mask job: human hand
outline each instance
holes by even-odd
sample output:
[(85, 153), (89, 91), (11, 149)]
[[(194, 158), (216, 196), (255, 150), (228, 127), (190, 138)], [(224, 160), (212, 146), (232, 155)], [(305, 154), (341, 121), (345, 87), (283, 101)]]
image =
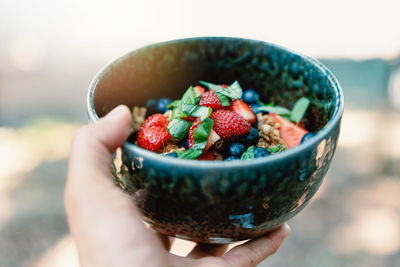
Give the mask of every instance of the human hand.
[(267, 257), (275, 253), (291, 231), (286, 223), (275, 231), (265, 236), (247, 242), (235, 247), (226, 253), (227, 245), (212, 245), (198, 244), (185, 258), (169, 253), (172, 239), (146, 228), (141, 219), (140, 211), (136, 207), (131, 196), (122, 193), (114, 183), (110, 173), (111, 155), (116, 149), (124, 143), (128, 136), (131, 119), (129, 109), (124, 106), (119, 106), (97, 122), (83, 127), (78, 130), (73, 141), (65, 193), (65, 203), (71, 232), (77, 246), (81, 266), (85, 267), (136, 266), (222, 266), (255, 266)]

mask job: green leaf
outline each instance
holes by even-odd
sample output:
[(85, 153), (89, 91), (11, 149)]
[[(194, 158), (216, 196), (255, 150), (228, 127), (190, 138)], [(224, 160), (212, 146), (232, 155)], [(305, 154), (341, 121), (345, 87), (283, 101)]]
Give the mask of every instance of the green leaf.
[(178, 157), (185, 152), (181, 150), (176, 150), (173, 152), (177, 153)]
[(207, 142), (214, 123), (212, 119), (208, 118), (207, 118), (199, 124), (198, 125), (194, 130), (193, 133), (194, 144), (202, 143), (204, 142), (206, 143)]
[(178, 100), (173, 102), (169, 105), (173, 104), (173, 107), (170, 120), (172, 121), (173, 119), (182, 118), (186, 117), (188, 115), (184, 113), (182, 109), (182, 101), (180, 100)]
[(198, 82), (203, 85), (208, 87), (210, 90), (215, 91), (219, 91), (225, 89), (219, 85), (214, 84), (209, 82), (201, 81)]
[(182, 111), (187, 114), (190, 115), (196, 110), (198, 106), (194, 104), (188, 104), (182, 103)]
[(255, 147), (256, 146), (250, 146), (241, 156), (241, 160), (252, 159), (256, 158), (255, 157), (254, 151)]
[(273, 106), (265, 105), (258, 108), (258, 109), (262, 111), (273, 113), (275, 113), (282, 116), (291, 116), (291, 111), (286, 108), (279, 106)]
[(228, 97), (227, 96), (220, 93), (221, 92), (216, 92), (216, 94), (220, 101), (222, 106), (230, 106), (230, 102)]
[(208, 118), (212, 111), (213, 110), (209, 107), (200, 106), (191, 104), (182, 104), (182, 110), (185, 114), (190, 115), (194, 117), (200, 117), (202, 121), (203, 120), (207, 118)]
[(181, 105), (181, 101), (179, 98), (178, 100), (174, 100), (174, 101), (167, 105), (167, 108), (172, 109), (177, 108)]
[(195, 106), (197, 107), (189, 114), (192, 116), (196, 117), (200, 117), (200, 118), (202, 121), (209, 117), (210, 113), (211, 115), (212, 109), (209, 107), (199, 106)]
[(243, 95), (243, 91), (238, 81), (236, 81), (229, 86), (225, 88), (221, 91), (221, 93), (227, 96), (232, 99), (241, 99), (242, 95)]
[(279, 143), (277, 146), (270, 148), (267, 149), (267, 151), (269, 151), (271, 153), (276, 153), (280, 151), (282, 147), (281, 143), (280, 145)]
[(167, 131), (175, 138), (179, 140), (183, 139), (188, 133), (189, 130), (192, 124), (192, 123), (186, 121), (181, 119), (173, 119), (168, 125)]
[(239, 99), (242, 97), (243, 91), (238, 81), (236, 81), (229, 86), (225, 88), (224, 88), (219, 85), (214, 84), (212, 83), (201, 81), (198, 82), (208, 87), (210, 90), (215, 91), (232, 99)]
[(200, 98), (199, 99), (198, 94), (194, 88), (195, 87), (190, 86), (183, 95), (181, 100), (183, 104), (190, 104), (195, 105), (199, 102)]
[(296, 123), (299, 123), (302, 119), (304, 115), (310, 104), (310, 100), (308, 98), (304, 97), (302, 97), (296, 102), (292, 109), (291, 113), (290, 120)]
[(201, 149), (192, 147), (188, 150), (187, 150), (178, 156), (179, 158), (184, 159), (197, 159), (203, 152), (203, 150)]

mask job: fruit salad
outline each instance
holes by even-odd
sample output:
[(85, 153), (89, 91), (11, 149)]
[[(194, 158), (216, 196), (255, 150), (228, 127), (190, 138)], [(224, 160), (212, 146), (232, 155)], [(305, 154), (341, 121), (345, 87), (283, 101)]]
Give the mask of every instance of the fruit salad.
[(201, 160), (244, 160), (269, 156), (294, 147), (311, 138), (315, 134), (307, 131), (301, 121), (311, 101), (304, 97), (299, 99), (291, 110), (271, 103), (266, 104), (261, 101), (257, 92), (252, 89), (243, 91), (238, 81), (236, 81), (230, 85), (221, 85), (200, 81), (200, 85), (189, 87), (180, 99), (172, 101), (168, 98), (152, 99), (147, 101), (146, 107), (134, 107), (132, 124), (133, 134), (133, 142), (143, 148), (166, 156), (184, 159)]

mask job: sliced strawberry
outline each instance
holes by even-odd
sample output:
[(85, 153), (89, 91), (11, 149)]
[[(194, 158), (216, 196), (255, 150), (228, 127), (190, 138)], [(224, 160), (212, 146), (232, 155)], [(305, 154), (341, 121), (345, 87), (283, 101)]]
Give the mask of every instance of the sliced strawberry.
[(229, 110), (219, 109), (211, 113), (210, 117), (214, 122), (213, 130), (223, 139), (240, 136), (250, 132), (251, 128), (251, 124), (242, 117), (236, 113)]
[[(207, 143), (204, 149), (204, 152), (208, 150), (210, 148), (219, 140), (220, 140), (220, 136), (213, 130), (211, 130)], [(189, 148), (193, 147), (194, 143), (193, 132), (201, 122), (200, 117), (199, 119), (198, 117), (189, 130)]]
[(229, 86), (225, 84), (224, 84), (220, 85), (219, 86), (223, 88), (225, 88)]
[(156, 126), (161, 127), (166, 129), (168, 126), (169, 122), (167, 118), (161, 114), (159, 113), (157, 113), (147, 118), (141, 128), (147, 128), (151, 126)]
[(219, 109), (223, 107), (217, 95), (214, 91), (206, 91), (208, 92), (204, 92), (200, 97), (200, 100), (198, 104), (201, 106), (211, 107), (214, 110)]
[(279, 129), (280, 135), (283, 140), (286, 144), (288, 148), (291, 148), (296, 146), (300, 144), (302, 138), (308, 131), (289, 121), (278, 115), (274, 113), (270, 113), (270, 114), (280, 125)]
[(196, 86), (195, 85), (194, 90), (196, 90), (199, 95), (202, 95), (205, 91), (205, 89), (201, 86)]
[(189, 138), (188, 140), (189, 148), (193, 147), (194, 143), (193, 133), (194, 129), (196, 129), (198, 125), (199, 124), (201, 123), (201, 119), (199, 118), (197, 118), (194, 122), (192, 126), (190, 127), (189, 132)]
[(192, 116), (188, 116), (182, 119), (186, 121), (189, 122), (194, 122), (197, 118)]
[(241, 116), (251, 124), (253, 124), (256, 120), (256, 116), (250, 106), (243, 101), (239, 99), (235, 99), (231, 104), (229, 108), (231, 111), (235, 112)]
[(212, 151), (207, 151), (209, 152), (206, 152), (201, 155), (196, 159), (198, 160), (215, 160), (214, 153), (213, 155)]
[(163, 146), (169, 139), (171, 137), (166, 127), (154, 126), (149, 126), (147, 127), (142, 127), (139, 132), (137, 138), (138, 145), (143, 148), (147, 149), (154, 152), (159, 152), (162, 150)]
[(211, 130), (210, 135), (207, 141), (207, 143), (204, 149), (204, 151), (206, 151), (214, 145), (217, 141), (221, 139), (221, 137), (213, 130)]

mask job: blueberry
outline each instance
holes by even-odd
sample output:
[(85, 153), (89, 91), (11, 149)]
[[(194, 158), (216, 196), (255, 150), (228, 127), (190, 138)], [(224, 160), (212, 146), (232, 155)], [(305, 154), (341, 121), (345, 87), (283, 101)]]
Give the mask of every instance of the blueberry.
[(239, 157), (231, 156), (229, 157), (224, 159), (224, 161), (229, 161), (240, 160), (240, 158)]
[(156, 99), (149, 99), (146, 103), (146, 108), (149, 109), (155, 109), (157, 105), (157, 103), (158, 103)]
[(255, 114), (260, 113), (261, 113), (263, 112), (259, 110), (260, 105), (256, 104), (251, 104), (253, 105), (250, 105), (252, 109)]
[(258, 93), (253, 89), (249, 89), (244, 91), (242, 96), (242, 100), (248, 104), (252, 104), (256, 103), (256, 101), (259, 97)]
[(181, 143), (186, 150), (190, 149), (189, 148), (189, 138), (187, 135), (181, 142)]
[(160, 99), (159, 99), (156, 107), (156, 111), (160, 113), (164, 113), (168, 110), (167, 105), (171, 103), (171, 100), (168, 98), (162, 98)]
[(178, 158), (178, 154), (174, 152), (172, 152), (167, 154), (166, 155), (166, 156), (171, 157)]
[(241, 142), (247, 146), (256, 145), (258, 143), (259, 139), (259, 133), (257, 129), (253, 127), (252, 127), (250, 132), (242, 137), (241, 140)]
[(265, 148), (260, 147), (256, 147), (254, 150), (254, 152), (255, 158), (259, 158), (268, 156), (270, 155), (270, 151), (269, 153)]
[(237, 142), (235, 142), (231, 144), (229, 148), (229, 153), (230, 151), (231, 156), (240, 157), (242, 153), (246, 151), (246, 147), (241, 143)]
[(307, 141), (316, 135), (314, 134), (316, 133), (310, 132), (306, 133), (303, 137), (302, 136), (301, 143), (303, 143)]

